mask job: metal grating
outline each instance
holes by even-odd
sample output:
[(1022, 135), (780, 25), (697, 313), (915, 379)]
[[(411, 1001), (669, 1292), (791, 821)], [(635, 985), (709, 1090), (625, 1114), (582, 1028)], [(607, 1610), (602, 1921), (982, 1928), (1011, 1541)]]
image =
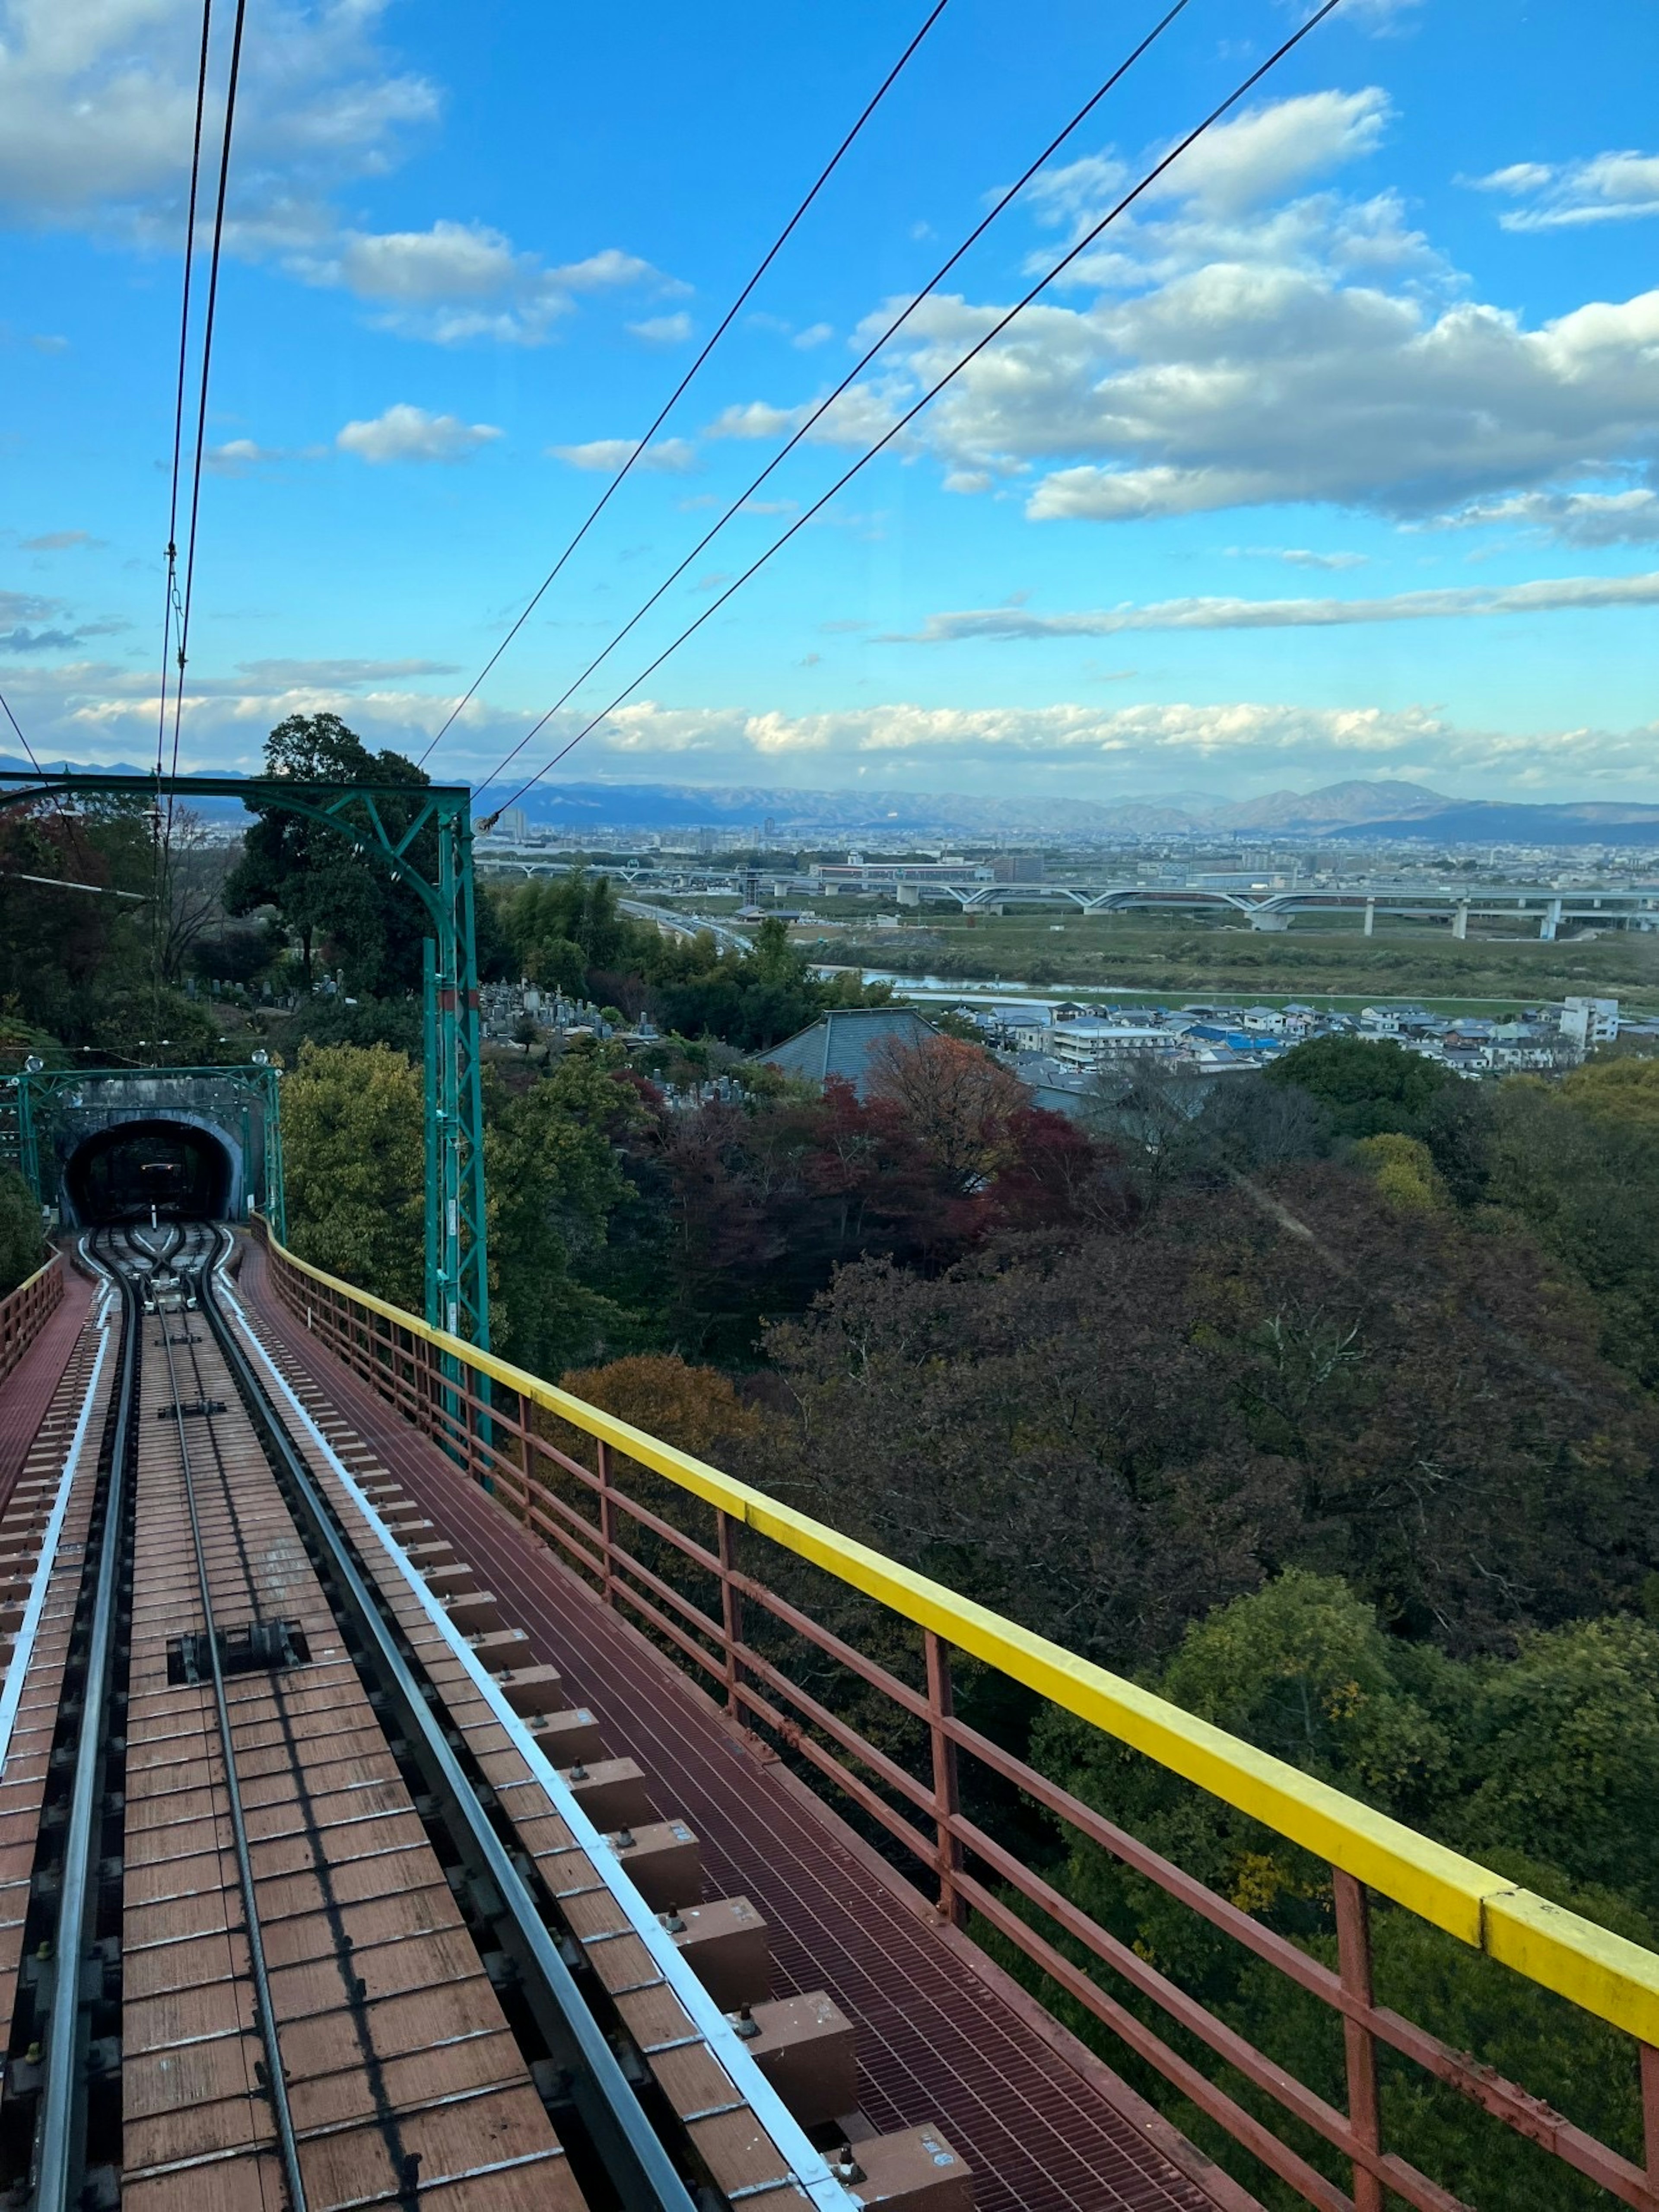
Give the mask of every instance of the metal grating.
[(499, 1596), (506, 1618), (526, 1631), (535, 1656), (559, 1667), (572, 1698), (593, 1710), (612, 1753), (634, 1757), (648, 1774), (660, 1813), (684, 1815), (701, 1838), (712, 1892), (747, 1893), (772, 1925), (775, 1995), (823, 1987), (858, 2024), (862, 2107), (883, 2131), (938, 2121), (975, 2172), (976, 2212), (1213, 2212), (1212, 2202), (1095, 2087), (1075, 2071), (840, 1840), (837, 1827), (732, 1739), (714, 1711), (583, 1584), (326, 1352), (297, 1329), (264, 1285), (263, 1254), (250, 1252), (241, 1281), (270, 1340), (282, 1343)]

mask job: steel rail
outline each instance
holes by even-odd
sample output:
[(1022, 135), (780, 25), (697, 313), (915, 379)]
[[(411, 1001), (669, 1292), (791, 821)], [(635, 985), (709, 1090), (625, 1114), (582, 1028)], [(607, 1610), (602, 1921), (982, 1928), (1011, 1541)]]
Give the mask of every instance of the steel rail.
[(491, 1881), (520, 1953), (537, 1975), (579, 2063), (572, 2071), (570, 2094), (629, 2212), (696, 2212), (696, 2203), (646, 2112), (513, 1859), (498, 1835), (401, 1650), (309, 1468), (216, 1304), (210, 1263), (198, 1275), (198, 1304), (295, 1513), (323, 1559), (340, 1600), (408, 1738)]
[[(309, 2212), (297, 2140), (289, 2098), (264, 1942), (219, 1643), (189, 1446), (170, 1334), (164, 1319), (161, 1331), (204, 1621), (204, 1631), (210, 1661), (213, 1696), (225, 1768), (225, 1782), (260, 2034), (264, 2051), (267, 2082), (290, 2212)], [(189, 1243), (186, 1236), (180, 1257), (188, 1260)], [(173, 1273), (184, 1280), (183, 1268), (175, 1266)]]
[(12, 1736), (55, 1563), (56, 1555), (109, 1349), (108, 1309), (112, 1293), (101, 1291), (97, 1315), (98, 1346), (40, 1546), (24, 1608), (6, 1666), (3, 1688), (0, 1690), (0, 1780), (4, 1778)]
[(117, 1389), (85, 1672), (85, 1686), (64, 1855), (43, 2086), (36, 2124), (34, 2204), (38, 2212), (70, 2212), (78, 2197), (84, 2130), (76, 2124), (85, 2084), (81, 2059), (81, 1990), (88, 1913), (94, 1870), (91, 1849), (98, 1784), (105, 1751), (105, 1717), (115, 1649), (116, 1597), (138, 1373), (139, 1302), (131, 1284), (119, 1276), (124, 1309), (121, 1368)]

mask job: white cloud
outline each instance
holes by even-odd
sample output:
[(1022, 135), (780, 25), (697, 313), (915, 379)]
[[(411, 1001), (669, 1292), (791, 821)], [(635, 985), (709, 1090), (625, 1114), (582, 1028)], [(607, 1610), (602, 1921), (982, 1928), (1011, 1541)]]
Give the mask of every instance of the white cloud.
[(422, 676), (454, 674), (457, 664), (414, 659), (382, 660), (351, 659), (270, 659), (239, 663), (239, 672), (259, 689), (288, 690), (294, 688), (355, 689), (368, 684)]
[(708, 427), (707, 434), (712, 437), (765, 439), (784, 435), (796, 428), (810, 410), (806, 406), (781, 409), (757, 400), (745, 404), (730, 405)]
[(1659, 541), (1659, 492), (1644, 487), (1613, 493), (1534, 491), (1473, 505), (1442, 520), (1442, 527), (1518, 525), (1541, 532), (1559, 542), (1587, 548)]
[(455, 462), (502, 435), (500, 428), (485, 424), (467, 425), (453, 415), (434, 416), (415, 405), (401, 403), (389, 406), (381, 416), (370, 421), (350, 421), (338, 432), (336, 443), (340, 449), (374, 465), (403, 462)]
[[(1023, 475), (1031, 520), (1129, 520), (1267, 504), (1322, 501), (1407, 520), (1595, 476), (1626, 479), (1659, 459), (1659, 293), (1587, 304), (1532, 328), (1515, 312), (1479, 301), (1387, 191), (1357, 199), (1325, 185), (1323, 173), (1371, 152), (1389, 117), (1381, 92), (1318, 92), (1263, 106), (1218, 129), (1170, 170), (1158, 205), (1139, 207), (1070, 271), (1072, 283), (1038, 301), (959, 374), (905, 437), (909, 451), (932, 450), (951, 490), (973, 494)], [(940, 294), (922, 303), (872, 379), (854, 388), (813, 435), (861, 445), (951, 369), (1006, 312), (1006, 303)], [(1049, 172), (1030, 195), (1039, 220), (1078, 236), (1119, 198), (1128, 167), (1109, 149)], [(801, 410), (759, 398), (729, 407), (713, 428), (720, 435), (774, 437), (800, 421)], [(890, 301), (860, 327), (871, 337), (895, 312)], [(1049, 246), (1027, 266), (1051, 264)]]
[(50, 532), (20, 540), (20, 550), (33, 552), (47, 552), (101, 547), (107, 542), (95, 538), (83, 529)]
[(1218, 596), (1178, 599), (1148, 605), (1042, 615), (1018, 605), (931, 615), (914, 635), (888, 637), (883, 641), (938, 643), (992, 640), (1001, 641), (1110, 635), (1129, 631), (1211, 630), (1329, 627), (1659, 605), (1659, 571), (1623, 577), (1577, 577), (1543, 580), (1507, 586), (1464, 586), (1416, 591), (1369, 599), (1301, 599), (1257, 600)]
[(677, 280), (665, 277), (647, 262), (613, 248), (605, 249), (577, 262), (559, 266), (550, 272), (555, 282), (573, 291), (613, 289), (652, 282), (666, 295), (684, 295), (690, 289)]
[(533, 345), (544, 342), (553, 324), (575, 309), (577, 295), (641, 285), (674, 289), (651, 264), (612, 248), (562, 268), (545, 269), (538, 256), (518, 250), (506, 234), (489, 226), (439, 219), (428, 230), (380, 233), (333, 229), (325, 210), (294, 206), (237, 229), (238, 249), (253, 258), (274, 252), (289, 272), (312, 285), (343, 289), (377, 310), (375, 322), (402, 335), (450, 344), (475, 339)]
[(313, 461), (328, 459), (334, 448), (322, 443), (289, 448), (264, 447), (253, 439), (242, 437), (208, 448), (204, 459), (210, 472), (231, 478), (247, 477), (258, 470), (289, 461)]
[(337, 280), (361, 299), (410, 304), (495, 296), (514, 283), (520, 260), (503, 234), (483, 226), (438, 220), (427, 231), (376, 234), (346, 231), (338, 243)]
[(1659, 215), (1659, 156), (1628, 150), (1605, 152), (1588, 159), (1556, 167), (1528, 162), (1514, 164), (1473, 181), (1476, 188), (1527, 204), (1507, 210), (1498, 219), (1502, 227), (1511, 231), (1535, 231)]
[(1237, 216), (1358, 156), (1370, 153), (1380, 145), (1391, 109), (1382, 90), (1370, 88), (1352, 94), (1324, 90), (1258, 106), (1211, 130), (1182, 155), (1147, 196), (1184, 200), (1211, 216)]
[[(386, 0), (270, 0), (250, 16), (240, 77), (227, 250), (246, 259), (272, 260), (304, 283), (344, 290), (373, 307), (379, 326), (428, 341), (538, 343), (580, 295), (641, 284), (666, 295), (688, 289), (615, 246), (551, 270), (489, 225), (439, 218), (427, 230), (366, 231), (341, 223), (332, 197), (348, 181), (391, 169), (410, 129), (433, 123), (441, 103), (433, 84), (394, 65), (375, 42)], [(0, 219), (88, 228), (101, 236), (176, 253), (184, 227), (201, 13), (194, 0), (0, 0)], [(211, 100), (205, 125), (210, 145), (222, 118)], [(212, 81), (220, 82), (225, 57), (216, 51)]]
[[(61, 6), (53, 0), (7, 0), (0, 8), (0, 204), (24, 222), (109, 222), (118, 214), (129, 225), (161, 219), (181, 226), (191, 138), (200, 12), (193, 0), (100, 0), (97, 5)], [(274, 3), (250, 15), (236, 125), (241, 170), (274, 189), (279, 177), (333, 180), (386, 167), (404, 129), (428, 122), (437, 113), (438, 94), (422, 77), (396, 70), (376, 48), (377, 0), (324, 0), (312, 8)], [(221, 115), (212, 107), (206, 122), (210, 143), (217, 137)]]
[[(909, 778), (915, 787), (1004, 792), (1014, 770), (1028, 787), (1104, 799), (1196, 781), (1218, 795), (1293, 777), (1308, 784), (1382, 773), (1449, 787), (1477, 784), (1483, 797), (1577, 797), (1598, 786), (1620, 799), (1659, 794), (1659, 728), (1486, 731), (1462, 727), (1424, 706), (1310, 708), (1268, 701), (964, 708), (898, 703), (797, 716), (731, 708), (671, 708), (647, 701), (623, 708), (587, 740), (569, 774), (683, 776), (714, 782), (781, 775), (805, 783)], [(369, 744), (417, 752), (444, 722), (454, 698), (362, 672), (401, 665), (295, 661), (226, 678), (194, 675), (184, 709), (185, 766), (256, 766), (267, 731), (287, 714), (333, 709), (345, 714)], [(86, 661), (55, 668), (22, 665), (10, 672), (7, 694), (42, 755), (112, 762), (140, 758), (153, 737), (157, 704), (154, 671)], [(523, 723), (475, 699), (458, 720), (445, 757), (448, 773), (483, 775)], [(550, 752), (582, 726), (567, 712), (546, 730)]]
[(614, 473), (633, 458), (636, 469), (665, 473), (686, 473), (696, 466), (696, 448), (690, 441), (675, 437), (659, 441), (641, 456), (638, 441), (619, 439), (601, 439), (578, 444), (553, 446), (546, 450), (549, 455), (580, 470)]
[(833, 326), (820, 320), (794, 334), (790, 342), (798, 349), (811, 350), (825, 343), (835, 336)]
[(691, 336), (692, 325), (690, 315), (682, 311), (629, 324), (627, 327), (631, 333), (650, 343), (672, 344), (683, 343)]
[(1341, 573), (1367, 564), (1370, 556), (1354, 552), (1261, 546), (1224, 548), (1228, 557), (1273, 559), (1296, 568)]

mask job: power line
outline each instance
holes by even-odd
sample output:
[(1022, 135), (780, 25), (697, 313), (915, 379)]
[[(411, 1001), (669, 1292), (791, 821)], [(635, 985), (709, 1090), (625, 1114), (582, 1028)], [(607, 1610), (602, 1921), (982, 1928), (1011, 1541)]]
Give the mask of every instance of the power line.
[(1188, 149), (1259, 82), (1340, 4), (1340, 0), (1325, 0), (1316, 11), (1146, 173), (1127, 193), (1066, 252), (1030, 289), (832, 485), (611, 700), (536, 773), (518, 787), (480, 825), (489, 827), (506, 807), (515, 803), (623, 702), (896, 438), (1072, 264), (1075, 261)]
[(212, 0), (204, 0), (184, 263), (171, 480), (161, 683), (155, 771), (158, 780), (161, 773), (167, 718), (172, 618), (177, 600), (177, 526), (187, 362), (190, 307), (210, 44)]
[(507, 648), (686, 391), (872, 116), (944, 11), (949, 0), (936, 0), (928, 15), (882, 82), (653, 420), (559, 556), (550, 572), (421, 756), (417, 766), (424, 764)]
[(1174, 0), (1174, 4), (995, 202), (991, 208), (823, 400), (820, 401), (775, 455), (551, 706), (525, 732), (492, 771), (489, 781), (493, 781), (572, 697), (701, 555), (878, 355), (1066, 139), (1070, 137), (1189, 3)]
[(45, 773), (3, 694), (0, 694), (0, 708), (21, 745), (33, 771), (38, 775), (44, 777)]
[(205, 424), (232, 139), (247, 0), (237, 0), (227, 90), (204, 331), (184, 592), (179, 614), (178, 659), (179, 678), (175, 687), (171, 772), (177, 773), (185, 671), (196, 560), (199, 501), (205, 442)]

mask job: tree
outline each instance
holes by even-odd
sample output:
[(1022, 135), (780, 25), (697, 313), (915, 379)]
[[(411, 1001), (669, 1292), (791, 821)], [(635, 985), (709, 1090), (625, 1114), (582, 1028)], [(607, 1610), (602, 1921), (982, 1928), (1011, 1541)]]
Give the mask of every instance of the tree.
[[(739, 1398), (730, 1378), (715, 1368), (690, 1364), (677, 1353), (631, 1355), (598, 1367), (570, 1370), (562, 1376), (562, 1389), (676, 1448), (704, 1459), (716, 1459), (735, 1440), (759, 1433), (760, 1417)], [(591, 1449), (591, 1440), (581, 1431), (584, 1449)], [(634, 1465), (623, 1457), (621, 1466)]]
[(407, 1058), (387, 1047), (306, 1044), (281, 1086), (281, 1110), (290, 1242), (298, 1256), (409, 1310), (422, 1311), (424, 1295), (424, 1170), (421, 1076)]
[(953, 1037), (928, 1034), (909, 1044), (894, 1036), (884, 1041), (872, 1053), (866, 1086), (872, 1097), (895, 1104), (947, 1188), (963, 1196), (982, 1187), (1012, 1155), (1012, 1129), (1015, 1118), (1029, 1110), (1029, 1095), (1018, 1076), (981, 1048)]
[[(1651, 1390), (1659, 1389), (1659, 1146), (1637, 1117), (1621, 1111), (1583, 1110), (1583, 1093), (1523, 1076), (1498, 1085), (1486, 1149), (1484, 1194), (1491, 1203), (1521, 1218), (1559, 1265), (1568, 1268), (1595, 1297), (1604, 1353)], [(1602, 1077), (1643, 1064), (1628, 1060), (1578, 1072)], [(1598, 1108), (1608, 1095), (1625, 1103), (1623, 1091), (1590, 1089)]]
[[(256, 818), (246, 838), (243, 856), (223, 887), (226, 911), (239, 915), (269, 904), (301, 940), (302, 969), (308, 985), (318, 945), (344, 966), (349, 981), (366, 992), (419, 988), (422, 971), (422, 940), (431, 933), (419, 896), (392, 876), (378, 855), (366, 853), (350, 830), (334, 830), (278, 806), (250, 807)], [(373, 754), (337, 714), (289, 717), (271, 732), (265, 746), (264, 773), (303, 786), (334, 786), (361, 781), (384, 787), (374, 800), (381, 821), (394, 841), (411, 825), (429, 780), (416, 765), (391, 750)], [(436, 835), (428, 828), (410, 848), (410, 860), (428, 879), (436, 876)]]
[(1389, 1132), (1360, 1139), (1354, 1146), (1355, 1161), (1374, 1177), (1380, 1192), (1396, 1207), (1407, 1212), (1431, 1212), (1446, 1204), (1445, 1195), (1428, 1146), (1419, 1139)]
[(1595, 1062), (1570, 1073), (1560, 1083), (1561, 1095), (1571, 1106), (1598, 1123), (1659, 1140), (1659, 1058), (1625, 1058)]
[[(1478, 1856), (1511, 1879), (1639, 1942), (1652, 1945), (1651, 1808), (1659, 1788), (1659, 1632), (1631, 1620), (1580, 1623), (1527, 1641), (1516, 1655), (1462, 1664), (1383, 1633), (1375, 1613), (1337, 1578), (1291, 1571), (1199, 1620), (1146, 1686), (1300, 1769)], [(1629, 2039), (1405, 1911), (1376, 1902), (1371, 1929), (1378, 1998), (1638, 2159), (1642, 2138), (1637, 2069)], [(1277, 1834), (1080, 1722), (1049, 1709), (1034, 1730), (1033, 1758), (1066, 1787), (1191, 1874), (1334, 1966), (1336, 1954), (1328, 1869)], [(1066, 1893), (1319, 2094), (1341, 2100), (1341, 2045), (1324, 2006), (1073, 1832), (1061, 1830), (1067, 1857), (1053, 1877)], [(1389, 2145), (1473, 2206), (1497, 2212), (1591, 2212), (1601, 2193), (1385, 2050), (1382, 2093)], [(1200, 2124), (1200, 2141), (1243, 2179), (1259, 2181), (1234, 2144)], [(1318, 2142), (1298, 2136), (1297, 2144), (1337, 2179), (1346, 2179)], [(1246, 2101), (1282, 2131), (1278, 2107), (1243, 2089)]]
[[(153, 1004), (154, 980), (151, 896), (155, 888), (155, 852), (144, 810), (131, 803), (94, 802), (82, 809), (61, 811), (48, 805), (10, 806), (0, 812), (0, 987), (7, 1004), (33, 1028), (48, 1031), (70, 1045), (105, 1043), (111, 1007), (142, 989)], [(154, 1020), (145, 1020), (141, 1033), (155, 1035)], [(72, 883), (98, 887), (92, 890), (68, 889)]]
[(171, 981), (177, 981), (194, 948), (223, 917), (222, 894), (235, 860), (231, 847), (210, 840), (203, 817), (191, 809), (175, 808), (167, 830), (163, 885), (163, 932), (161, 948), (161, 973)]
[(572, 1053), (527, 1089), (513, 1095), (492, 1083), (486, 1096), (486, 1170), (489, 1192), (493, 1338), (518, 1363), (545, 1375), (602, 1346), (616, 1310), (585, 1280), (608, 1236), (611, 1217), (633, 1193), (618, 1149), (621, 1139), (647, 1118), (635, 1090), (592, 1054)]
[(0, 1168), (0, 1298), (6, 1296), (40, 1267), (47, 1257), (43, 1234), (41, 1210), (24, 1177), (11, 1167)]
[(1419, 1135), (1423, 1115), (1437, 1095), (1463, 1080), (1455, 1073), (1389, 1041), (1332, 1036), (1311, 1040), (1291, 1049), (1262, 1072), (1267, 1083), (1297, 1086), (1319, 1102), (1335, 1134), (1357, 1138), (1389, 1133)]
[(1289, 1564), (1340, 1575), (1399, 1632), (1464, 1654), (1503, 1648), (1519, 1632), (1642, 1601), (1645, 1578), (1659, 1564), (1659, 1498), (1651, 1474), (1659, 1418), (1598, 1355), (1595, 1306), (1525, 1236), (1488, 1218), (1471, 1230), (1451, 1211), (1401, 1213), (1364, 1175), (1322, 1163), (1282, 1182), (1172, 1193), (1127, 1232), (990, 1243), (931, 1280), (870, 1262), (843, 1267), (809, 1315), (766, 1337), (798, 1409), (774, 1445), (774, 1462), (826, 1517), (1113, 1665), (1162, 1651), (1195, 1609)]

